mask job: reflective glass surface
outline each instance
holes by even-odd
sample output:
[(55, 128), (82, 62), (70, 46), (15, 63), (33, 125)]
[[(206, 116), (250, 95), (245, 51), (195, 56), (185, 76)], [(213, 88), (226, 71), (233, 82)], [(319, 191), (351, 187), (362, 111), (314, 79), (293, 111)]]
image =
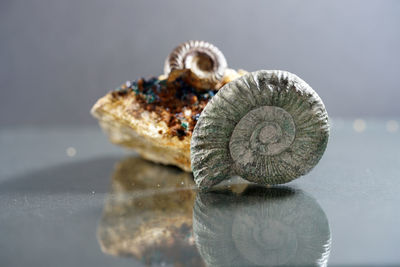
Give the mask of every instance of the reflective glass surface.
[(160, 165), (141, 159), (135, 154), (112, 145), (97, 127), (9, 128), (2, 128), (0, 134), (0, 266), (202, 266), (351, 265), (399, 265), (400, 217), (400, 131), (397, 120), (338, 120), (334, 120), (327, 150), (319, 164), (307, 175), (282, 186), (262, 187), (247, 183), (236, 176), (210, 193), (197, 192), (192, 175), (173, 167)]

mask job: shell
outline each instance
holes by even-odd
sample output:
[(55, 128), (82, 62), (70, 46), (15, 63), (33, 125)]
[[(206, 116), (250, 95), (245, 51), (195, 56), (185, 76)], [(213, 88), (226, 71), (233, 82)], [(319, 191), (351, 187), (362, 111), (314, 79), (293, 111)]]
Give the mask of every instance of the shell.
[(198, 249), (207, 266), (326, 266), (330, 254), (331, 238), (329, 224), (325, 213), (313, 198), (299, 190), (293, 190), (289, 188), (266, 188), (258, 186), (249, 186), (243, 193), (236, 195), (229, 192), (219, 192), (199, 193), (194, 206), (193, 223), (194, 238)]
[(314, 90), (305, 82), (295, 75), (285, 71), (267, 70), (262, 70), (247, 74), (223, 86), (207, 105), (201, 114), (193, 133), (191, 141), (191, 157), (192, 169), (197, 185), (206, 190), (232, 175), (238, 175), (249, 181), (261, 184), (279, 184), (288, 182), (309, 172), (318, 162), (322, 156), (327, 145), (329, 134), (328, 116), (323, 102)]
[(189, 41), (181, 44), (173, 50), (167, 58), (164, 65), (164, 74), (168, 75), (173, 71), (178, 71), (189, 69), (193, 77), (190, 77), (192, 82), (197, 88), (204, 89), (214, 88), (223, 78), (227, 65), (226, 59), (220, 50), (216, 46), (204, 41)]

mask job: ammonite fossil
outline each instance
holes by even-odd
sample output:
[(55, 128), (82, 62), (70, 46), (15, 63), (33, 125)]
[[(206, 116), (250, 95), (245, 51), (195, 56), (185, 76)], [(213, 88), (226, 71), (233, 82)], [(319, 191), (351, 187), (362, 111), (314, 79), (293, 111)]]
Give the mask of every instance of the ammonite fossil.
[(295, 75), (285, 71), (267, 70), (262, 70), (247, 74), (223, 86), (205, 107), (194, 129), (191, 142), (191, 162), (196, 184), (202, 188), (207, 189), (232, 175), (238, 175), (249, 181), (261, 184), (279, 184), (288, 182), (307, 173), (318, 163), (324, 152), (328, 142), (329, 130), (328, 116), (322, 101), (315, 91), (305, 82)]
[(208, 266), (326, 266), (330, 254), (331, 238), (329, 224), (325, 213), (313, 198), (301, 191), (283, 187), (267, 188), (256, 186), (249, 186), (242, 194), (234, 194), (229, 191), (219, 191), (197, 194), (193, 215), (193, 228), (196, 244), (201, 255)]
[(227, 63), (225, 58), (221, 51), (216, 46), (204, 41), (188, 41), (177, 46), (166, 59), (164, 67), (164, 74), (168, 75), (173, 71), (190, 70), (191, 79), (188, 80), (197, 88), (204, 89), (214, 88), (222, 79), (227, 68)]

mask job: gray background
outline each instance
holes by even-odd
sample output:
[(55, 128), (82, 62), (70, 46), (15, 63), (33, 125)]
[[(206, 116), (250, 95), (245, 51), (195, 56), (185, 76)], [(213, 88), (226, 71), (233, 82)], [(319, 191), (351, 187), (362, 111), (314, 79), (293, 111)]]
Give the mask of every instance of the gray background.
[(86, 0), (0, 0), (0, 125), (95, 124), (89, 113), (90, 108), (99, 97), (129, 79), (160, 74), (165, 57), (178, 43), (191, 39), (204, 39), (217, 45), (224, 53), (231, 67), (252, 71), (260, 69), (285, 69), (297, 74), (309, 83), (322, 97), (330, 114), (335, 117), (395, 117), (400, 115), (398, 78), (400, 73), (400, 1), (210, 1), (178, 1)]

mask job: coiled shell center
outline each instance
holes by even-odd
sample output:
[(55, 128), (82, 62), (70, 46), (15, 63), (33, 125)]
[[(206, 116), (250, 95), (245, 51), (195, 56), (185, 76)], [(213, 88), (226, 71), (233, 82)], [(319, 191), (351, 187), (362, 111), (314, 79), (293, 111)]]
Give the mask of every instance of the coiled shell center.
[(274, 106), (263, 106), (252, 110), (245, 115), (237, 124), (232, 134), (229, 145), (231, 157), (238, 165), (246, 165), (252, 162), (259, 156), (271, 156), (279, 154), (288, 148), (292, 143), (295, 137), (295, 124), (291, 115), (282, 108)]
[(195, 73), (196, 73), (200, 76), (205, 76), (205, 73), (212, 72), (216, 71), (213, 57), (206, 53), (205, 52), (193, 51), (185, 57), (184, 63), (184, 67), (188, 69), (190, 69)]

